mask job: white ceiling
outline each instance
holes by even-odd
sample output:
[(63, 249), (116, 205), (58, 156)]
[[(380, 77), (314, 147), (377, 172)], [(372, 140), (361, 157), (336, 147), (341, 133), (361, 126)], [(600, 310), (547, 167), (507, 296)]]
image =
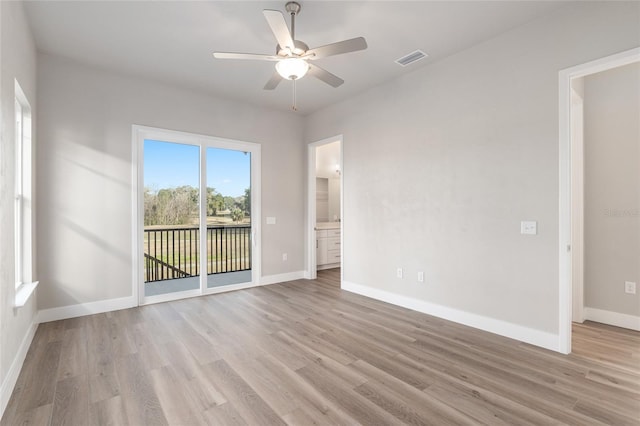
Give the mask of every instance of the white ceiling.
[[(250, 52), (271, 54), (275, 52), (276, 42), (262, 14), (262, 9), (284, 10), (285, 1), (237, 1), (124, 1), (27, 1), (25, 6), (38, 49), (43, 52), (66, 57), (91, 65), (259, 105), (285, 110), (290, 109), (292, 93), (291, 82), (282, 82), (275, 91), (265, 91), (261, 88), (272, 74), (274, 64), (269, 62), (214, 60), (212, 51)], [(565, 2), (549, 1), (388, 1), (302, 1), (302, 10), (296, 21), (296, 38), (314, 47), (363, 35), (369, 44), (368, 50), (318, 60), (316, 63), (344, 79), (346, 83), (338, 88), (333, 88), (311, 77), (301, 79), (297, 84), (299, 113), (308, 114), (481, 42), (562, 6)], [(416, 49), (422, 49), (429, 57), (405, 68), (395, 64), (394, 60)]]

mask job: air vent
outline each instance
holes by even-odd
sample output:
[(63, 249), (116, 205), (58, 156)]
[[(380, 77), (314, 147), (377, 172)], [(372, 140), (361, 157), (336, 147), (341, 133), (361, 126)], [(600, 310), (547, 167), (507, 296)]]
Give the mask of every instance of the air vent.
[(396, 60), (395, 62), (404, 67), (409, 65), (410, 64), (420, 60), (428, 56), (428, 55), (420, 50), (416, 50), (416, 51), (410, 53)]

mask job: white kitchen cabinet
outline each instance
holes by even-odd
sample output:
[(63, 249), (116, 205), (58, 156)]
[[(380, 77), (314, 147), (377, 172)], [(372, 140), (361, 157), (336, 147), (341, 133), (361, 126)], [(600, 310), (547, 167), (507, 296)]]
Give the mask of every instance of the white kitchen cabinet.
[(316, 252), (317, 264), (318, 266), (323, 265), (327, 263), (327, 230), (317, 230), (316, 233)]
[(317, 265), (318, 269), (326, 269), (340, 266), (341, 258), (341, 229), (325, 229), (316, 231), (316, 243)]

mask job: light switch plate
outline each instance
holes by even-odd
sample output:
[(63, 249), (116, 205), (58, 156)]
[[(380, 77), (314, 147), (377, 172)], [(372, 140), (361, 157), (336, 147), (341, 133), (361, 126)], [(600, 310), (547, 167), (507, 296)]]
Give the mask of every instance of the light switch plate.
[(526, 235), (536, 235), (537, 233), (537, 221), (521, 221), (521, 234)]
[(626, 283), (625, 281), (625, 293), (630, 294), (636, 294), (636, 283), (627, 281)]
[(275, 225), (276, 223), (276, 217), (266, 217), (266, 224), (269, 225)]

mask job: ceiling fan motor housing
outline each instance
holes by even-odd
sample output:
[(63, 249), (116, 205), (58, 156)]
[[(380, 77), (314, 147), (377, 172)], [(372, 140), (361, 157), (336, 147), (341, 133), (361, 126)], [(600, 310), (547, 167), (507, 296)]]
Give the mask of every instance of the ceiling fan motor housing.
[(304, 54), (309, 48), (307, 44), (303, 42), (298, 40), (294, 40), (294, 48), (291, 50), (284, 48), (279, 45), (276, 46), (276, 55), (283, 57), (294, 56), (300, 56)]

